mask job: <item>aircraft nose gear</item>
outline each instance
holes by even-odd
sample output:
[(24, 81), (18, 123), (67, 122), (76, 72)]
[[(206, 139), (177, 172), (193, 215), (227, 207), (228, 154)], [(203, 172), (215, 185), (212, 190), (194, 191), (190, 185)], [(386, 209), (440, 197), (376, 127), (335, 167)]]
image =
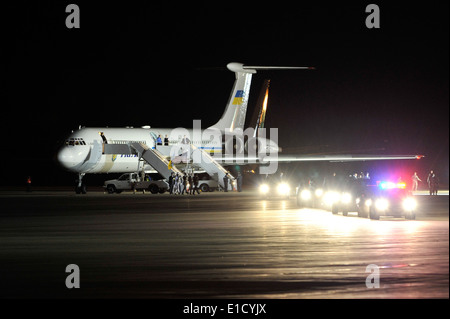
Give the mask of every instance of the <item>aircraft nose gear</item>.
[(86, 186), (82, 181), (83, 176), (84, 178), (85, 173), (79, 173), (78, 176), (77, 183), (75, 189), (76, 194), (86, 194)]

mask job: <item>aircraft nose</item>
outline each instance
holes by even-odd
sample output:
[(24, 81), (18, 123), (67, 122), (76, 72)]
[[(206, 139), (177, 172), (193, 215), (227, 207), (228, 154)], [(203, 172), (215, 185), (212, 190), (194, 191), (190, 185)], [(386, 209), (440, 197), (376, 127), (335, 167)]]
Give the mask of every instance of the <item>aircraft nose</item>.
[(84, 162), (89, 152), (83, 147), (75, 147), (67, 146), (60, 149), (57, 156), (59, 164), (64, 168), (71, 171), (77, 171)]

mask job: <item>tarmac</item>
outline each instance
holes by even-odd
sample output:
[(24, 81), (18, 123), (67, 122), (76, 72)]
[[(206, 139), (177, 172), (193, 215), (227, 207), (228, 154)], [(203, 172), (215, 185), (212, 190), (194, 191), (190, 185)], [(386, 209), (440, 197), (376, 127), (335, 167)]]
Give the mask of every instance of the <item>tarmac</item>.
[[(429, 196), (415, 194), (419, 204), (416, 221), (385, 217), (378, 221), (358, 217), (353, 212), (346, 217), (318, 209), (298, 209), (294, 199), (262, 199), (255, 191), (203, 193), (195, 196), (139, 193), (105, 194), (101, 191), (92, 191), (85, 195), (77, 195), (70, 191), (35, 189), (30, 194), (20, 190), (0, 191), (1, 213), (0, 252), (1, 298), (137, 298), (160, 299), (185, 298), (254, 299), (284, 299), (449, 298), (449, 196)], [(74, 264), (78, 266), (80, 288), (67, 288), (66, 281), (71, 274), (65, 267)], [(373, 267), (377, 269), (379, 286), (370, 288), (371, 278)]]

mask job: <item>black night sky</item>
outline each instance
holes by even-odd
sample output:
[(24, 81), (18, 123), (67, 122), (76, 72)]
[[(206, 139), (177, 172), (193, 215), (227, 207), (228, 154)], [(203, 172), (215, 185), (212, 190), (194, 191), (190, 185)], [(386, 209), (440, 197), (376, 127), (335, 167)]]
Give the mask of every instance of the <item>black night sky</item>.
[[(266, 126), (279, 128), (279, 145), (289, 153), (424, 154), (425, 158), (419, 161), (382, 163), (342, 164), (341, 169), (388, 170), (400, 169), (410, 176), (416, 170), (423, 181), (431, 168), (437, 172), (443, 184), (449, 184), (449, 126), (448, 1), (411, 2), (407, 1), (309, 2), (279, 1), (175, 2), (153, 3), (105, 2), (94, 5), (89, 2), (37, 1), (2, 6), (2, 35), (3, 110), (1, 162), (9, 170), (3, 173), (2, 185), (21, 185), (29, 174), (34, 176), (34, 185), (71, 185), (74, 178), (57, 167), (53, 160), (59, 145), (69, 133), (80, 125), (117, 127), (150, 125), (154, 127), (192, 127), (192, 119), (201, 119), (203, 128), (214, 124), (222, 114), (234, 81), (234, 74), (224, 68), (228, 62), (241, 62), (248, 65), (271, 65), (316, 66), (314, 71), (260, 71), (253, 78), (247, 118), (251, 117), (264, 79), (271, 79), (270, 95)], [(381, 10), (381, 29), (367, 29), (365, 6), (375, 2)], [(69, 29), (65, 27), (66, 7), (71, 2), (80, 6), (80, 29)], [(297, 170), (328, 170), (327, 163), (292, 165)]]

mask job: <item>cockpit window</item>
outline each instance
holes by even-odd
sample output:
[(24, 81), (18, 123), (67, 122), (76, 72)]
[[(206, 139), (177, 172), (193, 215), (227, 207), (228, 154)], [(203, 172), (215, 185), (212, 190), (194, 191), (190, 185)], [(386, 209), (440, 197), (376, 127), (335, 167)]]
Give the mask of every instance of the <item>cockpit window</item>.
[(65, 143), (67, 146), (71, 146), (86, 145), (85, 141), (81, 138), (70, 138), (66, 140)]

